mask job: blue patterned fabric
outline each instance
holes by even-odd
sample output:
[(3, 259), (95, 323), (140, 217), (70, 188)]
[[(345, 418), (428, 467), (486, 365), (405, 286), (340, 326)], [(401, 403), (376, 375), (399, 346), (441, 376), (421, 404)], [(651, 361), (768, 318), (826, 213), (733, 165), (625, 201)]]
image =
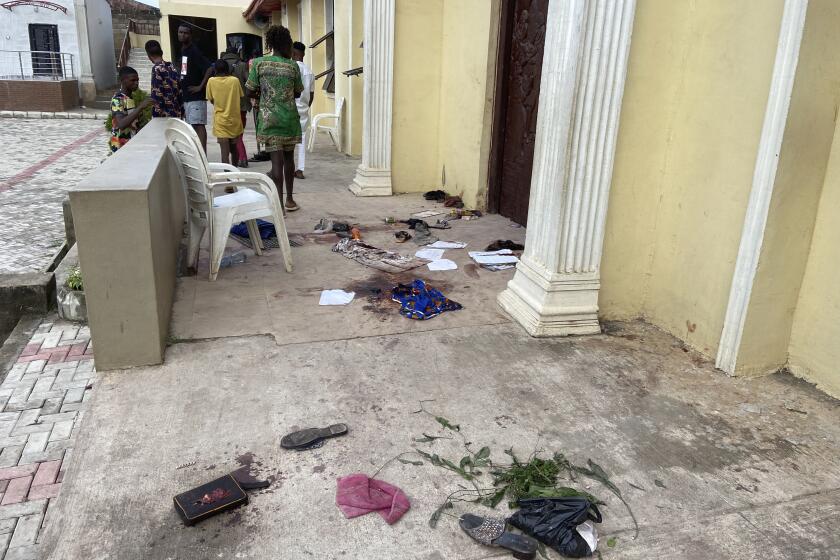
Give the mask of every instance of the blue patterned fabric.
[[(276, 236), (275, 226), (270, 222), (268, 222), (257, 218), (257, 223), (261, 239), (269, 239)], [(231, 233), (240, 237), (247, 238), (250, 236), (245, 223), (243, 222), (231, 227)]]
[(418, 320), (428, 320), (446, 311), (461, 310), (462, 306), (458, 303), (448, 299), (439, 291), (426, 285), (422, 280), (414, 280), (410, 286), (401, 284), (392, 289), (392, 299), (401, 304), (400, 314), (408, 318)]

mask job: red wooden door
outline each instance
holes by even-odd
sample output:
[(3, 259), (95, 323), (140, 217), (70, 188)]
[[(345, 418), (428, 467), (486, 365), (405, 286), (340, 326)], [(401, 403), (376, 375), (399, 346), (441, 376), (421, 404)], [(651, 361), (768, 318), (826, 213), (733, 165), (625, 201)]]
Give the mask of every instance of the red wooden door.
[(491, 157), (489, 205), (491, 211), (495, 211), (523, 225), (527, 222), (528, 207), (533, 160), (548, 0), (514, 0), (510, 2), (503, 2), (502, 29), (500, 40), (493, 137), (493, 149)]

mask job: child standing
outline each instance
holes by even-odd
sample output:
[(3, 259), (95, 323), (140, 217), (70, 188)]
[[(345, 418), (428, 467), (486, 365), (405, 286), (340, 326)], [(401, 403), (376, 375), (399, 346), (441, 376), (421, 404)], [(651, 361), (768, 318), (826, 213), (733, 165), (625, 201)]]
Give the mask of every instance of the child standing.
[(138, 120), (146, 108), (152, 106), (153, 102), (151, 98), (146, 98), (137, 105), (132, 97), (132, 93), (138, 89), (139, 79), (136, 70), (127, 66), (119, 69), (120, 89), (113, 96), (111, 102), (111, 135), (109, 141), (110, 153), (114, 153), (129, 141), (137, 133), (139, 126)]
[(230, 75), (230, 68), (227, 62), (219, 59), (215, 64), (215, 76), (208, 80), (206, 91), (207, 98), (214, 106), (214, 113), (213, 134), (217, 137), (221, 151), (221, 159), (223, 163), (237, 164), (237, 141), (244, 131), (240, 113), (240, 99), (244, 94), (239, 78)]

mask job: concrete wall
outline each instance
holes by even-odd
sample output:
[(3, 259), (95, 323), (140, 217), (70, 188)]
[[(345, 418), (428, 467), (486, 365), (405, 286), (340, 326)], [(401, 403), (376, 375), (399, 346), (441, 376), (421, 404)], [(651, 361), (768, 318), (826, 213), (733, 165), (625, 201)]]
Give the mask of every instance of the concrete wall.
[(97, 369), (114, 369), (162, 362), (175, 288), (176, 266), (184, 221), (184, 193), (175, 163), (167, 148), (164, 133), (168, 119), (154, 119), (139, 134), (80, 183), (70, 194), (81, 267), (84, 276), (90, 328), (97, 351), (95, 359)]
[(815, 383), (822, 389), (840, 399), (840, 341), (840, 291), (837, 287), (837, 279), (840, 275), (840, 222), (837, 218), (837, 212), (840, 207), (840, 120), (835, 123), (834, 138), (821, 196), (806, 269), (793, 321), (789, 350), (789, 367), (794, 373)]
[[(833, 0), (811, 0), (809, 4), (789, 112), (756, 276), (751, 295), (736, 368), (738, 374), (760, 374), (774, 371), (786, 364), (793, 322), (807, 261), (835, 131), (835, 122), (840, 101), (840, 58), (836, 54), (840, 48), (840, 39), (836, 31), (840, 25), (840, 3)], [(811, 316), (802, 310), (799, 314), (801, 322), (807, 323)], [(805, 294), (805, 306), (811, 299), (811, 294)], [(830, 315), (829, 308), (818, 314), (823, 316)], [(820, 266), (818, 261), (813, 267), (814, 272)], [(833, 321), (840, 320), (840, 316), (834, 314)], [(840, 342), (835, 341), (834, 348), (840, 348)], [(807, 358), (807, 351), (799, 355)], [(831, 211), (823, 206), (823, 212)], [(812, 276), (812, 282), (820, 281)], [(801, 338), (797, 344), (802, 348)]]
[(599, 305), (603, 319), (646, 318), (710, 357), (716, 355), (742, 229), (771, 78), (783, 6), (783, 0), (707, 0), (701, 1), (647, 0), (637, 4), (607, 221)]
[(106, 0), (86, 0), (86, 10), (91, 61), (95, 84), (98, 91), (109, 90), (117, 84), (116, 67), (113, 45), (113, 26), (110, 6)]
[(160, 22), (160, 41), (165, 53), (173, 53), (170, 39), (169, 20), (168, 15), (176, 15), (209, 18), (216, 19), (216, 29), (217, 47), (215, 53), (203, 53), (208, 59), (213, 60), (226, 48), (226, 35), (233, 33), (248, 33), (264, 37), (264, 31), (247, 22), (242, 14), (251, 2), (247, 0), (191, 0), (187, 1), (175, 0), (160, 0), (160, 7), (162, 16)]
[(397, 3), (395, 41), (392, 160), (393, 186), (395, 192), (418, 192), (444, 187), (449, 193), (462, 195), (467, 205), (483, 207), (486, 201), (488, 156), (492, 115), (492, 87), (496, 40), (498, 32), (498, 2), (487, 0), (466, 0), (455, 2), (436, 0), (405, 0)]
[[(52, 24), (58, 26), (60, 51), (73, 55), (73, 62), (76, 78), (80, 77), (80, 69), (78, 36), (76, 24), (74, 2), (63, 2), (62, 5), (67, 8), (67, 13), (42, 9), (37, 10), (32, 6), (19, 6), (9, 10), (0, 8), (0, 50), (31, 51), (28, 24)], [(18, 57), (5, 53), (0, 53), (0, 74), (8, 74), (18, 71)], [(24, 56), (23, 60), (25, 71), (31, 71), (31, 60)]]
[(396, 4), (395, 17), (392, 144), (392, 183), (395, 192), (425, 191), (438, 188), (441, 184), (441, 169), (438, 163), (438, 150), (441, 104), (441, 67), (443, 24), (443, 0), (404, 0)]

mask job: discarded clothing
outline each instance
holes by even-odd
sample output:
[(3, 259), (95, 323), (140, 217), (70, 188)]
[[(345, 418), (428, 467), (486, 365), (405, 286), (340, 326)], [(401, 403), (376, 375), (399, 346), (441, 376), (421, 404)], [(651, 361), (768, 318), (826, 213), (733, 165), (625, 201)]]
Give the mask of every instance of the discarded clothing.
[(424, 199), (429, 201), (442, 202), (447, 198), (447, 194), (441, 190), (435, 190), (424, 193)]
[(389, 525), (397, 522), (410, 507), (408, 496), (399, 488), (381, 480), (373, 479), (362, 473), (356, 473), (338, 479), (336, 499), (337, 506), (348, 519), (374, 512), (378, 513)]
[(514, 251), (524, 251), (524, 246), (520, 244), (514, 242), (510, 240), (497, 240), (492, 243), (486, 247), (485, 251), (489, 252), (496, 251), (503, 249), (506, 249)]
[(339, 289), (333, 290), (324, 290), (321, 292), (319, 305), (323, 306), (346, 305), (352, 302), (355, 296), (355, 292), (346, 292)]
[(395, 252), (383, 250), (367, 244), (361, 241), (349, 239), (342, 239), (333, 247), (332, 251), (339, 253), (366, 266), (391, 273), (404, 272), (425, 265), (427, 261), (411, 257), (407, 257)]
[(594, 550), (589, 543), (595, 541), (597, 537), (591, 525), (578, 530), (578, 526), (588, 522), (600, 523), (602, 518), (597, 506), (585, 498), (579, 497), (567, 497), (563, 498), (544, 498), (522, 499), (518, 501), (519, 509), (507, 520), (510, 524), (554, 549), (563, 556), (577, 558), (591, 556)]
[(452, 207), (460, 209), (464, 207), (464, 204), (460, 196), (453, 196), (447, 197), (444, 201), (444, 207)]
[[(261, 239), (269, 239), (277, 236), (274, 224), (270, 222), (260, 219), (256, 220)], [(240, 223), (231, 227), (230, 233), (244, 238), (249, 238), (249, 233), (245, 222), (240, 222)]]
[(392, 299), (401, 304), (400, 314), (408, 318), (418, 320), (427, 320), (447, 311), (453, 311), (462, 309), (461, 304), (448, 299), (439, 291), (426, 285), (422, 280), (414, 280), (410, 286), (401, 284), (392, 289)]
[(430, 233), (428, 224), (422, 221), (414, 225), (415, 235), (413, 239), (414, 243), (421, 246), (430, 244), (438, 241), (438, 238)]

